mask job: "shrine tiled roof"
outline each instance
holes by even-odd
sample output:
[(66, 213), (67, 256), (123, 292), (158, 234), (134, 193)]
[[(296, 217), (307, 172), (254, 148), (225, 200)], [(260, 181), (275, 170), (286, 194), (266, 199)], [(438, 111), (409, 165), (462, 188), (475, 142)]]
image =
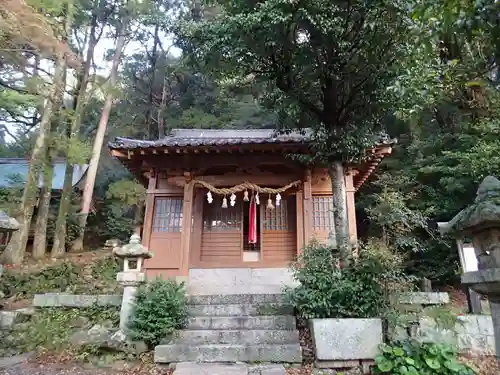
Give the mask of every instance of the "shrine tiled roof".
[(296, 132), (288, 134), (281, 134), (277, 135), (274, 130), (257, 129), (245, 130), (221, 129), (173, 129), (169, 135), (157, 140), (141, 140), (119, 137), (109, 144), (110, 149), (134, 149), (145, 148), (168, 147), (186, 147), (209, 146), (241, 145), (250, 144), (269, 144), (292, 143), (294, 144), (307, 143), (308, 137), (308, 129), (303, 133)]

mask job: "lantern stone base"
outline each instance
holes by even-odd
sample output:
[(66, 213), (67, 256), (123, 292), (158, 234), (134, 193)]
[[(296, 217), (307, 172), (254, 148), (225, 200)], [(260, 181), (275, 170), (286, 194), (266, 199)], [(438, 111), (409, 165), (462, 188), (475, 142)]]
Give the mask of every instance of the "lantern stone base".
[(492, 318), (494, 324), (495, 338), (495, 342), (497, 361), (500, 365), (500, 287), (500, 268), (489, 268), (463, 274), (461, 280), (463, 284), (468, 286), (475, 291), (487, 295), (489, 300)]
[(461, 280), (463, 284), (468, 286), (475, 291), (482, 294), (491, 295), (500, 295), (500, 268), (491, 268), (471, 272), (467, 272), (462, 275)]
[(138, 285), (145, 281), (145, 274), (140, 272), (134, 271), (128, 271), (126, 272), (119, 272), (117, 275), (117, 281), (121, 283), (124, 287), (123, 295), (120, 313), (120, 329), (122, 332), (126, 332), (129, 319), (132, 313), (134, 303)]

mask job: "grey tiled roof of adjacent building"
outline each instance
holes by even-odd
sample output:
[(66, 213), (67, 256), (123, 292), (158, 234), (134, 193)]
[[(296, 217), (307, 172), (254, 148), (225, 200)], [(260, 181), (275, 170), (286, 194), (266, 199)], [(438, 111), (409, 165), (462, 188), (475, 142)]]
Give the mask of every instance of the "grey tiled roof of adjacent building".
[[(25, 183), (28, 173), (30, 160), (23, 158), (0, 158), (0, 188), (23, 187)], [(63, 190), (66, 166), (66, 159), (58, 159), (53, 161), (53, 169), (52, 190)], [(73, 165), (73, 177), (72, 186), (76, 186), (86, 175), (88, 167), (88, 163), (81, 165)], [(40, 172), (39, 187), (43, 187), (43, 172)]]
[(255, 144), (292, 143), (306, 143), (308, 138), (306, 134), (301, 134), (297, 132), (289, 134), (282, 134), (278, 135), (272, 130), (268, 130), (254, 129), (250, 130), (210, 129), (173, 129), (171, 134), (161, 139), (152, 141), (146, 140), (141, 140), (118, 137), (114, 141), (109, 143), (109, 147), (113, 149), (127, 149), (157, 147), (213, 146), (232, 145)]

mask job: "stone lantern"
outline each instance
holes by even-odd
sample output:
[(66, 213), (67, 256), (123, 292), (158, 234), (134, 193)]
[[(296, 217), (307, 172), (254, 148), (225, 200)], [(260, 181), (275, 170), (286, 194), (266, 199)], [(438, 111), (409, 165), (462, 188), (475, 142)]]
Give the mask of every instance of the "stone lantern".
[(146, 247), (142, 246), (140, 236), (136, 234), (133, 234), (130, 239), (129, 243), (121, 247), (116, 247), (112, 250), (114, 255), (123, 260), (123, 270), (117, 274), (117, 281), (121, 283), (124, 287), (122, 303), (120, 314), (120, 330), (125, 332), (127, 328), (127, 324), (132, 311), (133, 306), (138, 285), (145, 281), (145, 274), (141, 271), (143, 270), (144, 260), (152, 257), (152, 255)]
[(497, 361), (500, 365), (500, 235), (500, 181), (494, 177), (488, 176), (483, 180), (478, 189), (476, 198), (473, 204), (467, 207), (458, 214), (449, 222), (441, 226), (442, 233), (448, 233), (458, 238), (471, 237), (477, 260), (477, 270), (466, 272), (461, 276), (462, 283), (477, 292), (488, 296), (494, 326)]

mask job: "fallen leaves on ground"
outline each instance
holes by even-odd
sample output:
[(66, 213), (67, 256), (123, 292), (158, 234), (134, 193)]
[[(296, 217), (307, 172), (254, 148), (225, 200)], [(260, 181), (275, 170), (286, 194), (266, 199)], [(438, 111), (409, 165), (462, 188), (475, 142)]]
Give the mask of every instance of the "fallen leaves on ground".
[[(497, 365), (496, 358), (493, 356), (471, 357), (462, 356), (461, 360), (473, 368), (477, 371), (477, 375), (497, 375), (500, 373), (500, 369)], [(305, 366), (300, 368), (288, 368), (287, 371), (289, 375), (311, 375), (312, 371), (312, 366)]]
[(462, 356), (462, 361), (467, 364), (473, 368), (477, 371), (477, 375), (496, 375), (500, 373), (500, 370), (497, 364), (496, 358), (494, 356), (478, 357), (468, 357)]

